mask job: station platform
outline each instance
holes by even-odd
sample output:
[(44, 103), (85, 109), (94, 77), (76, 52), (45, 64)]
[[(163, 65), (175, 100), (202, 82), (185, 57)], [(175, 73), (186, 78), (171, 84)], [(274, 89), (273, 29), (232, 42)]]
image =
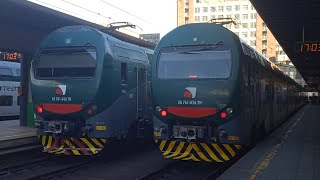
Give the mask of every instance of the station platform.
[(18, 120), (8, 120), (6, 121), (0, 121), (0, 155), (1, 155), (21, 150), (22, 149), (34, 148), (37, 144), (38, 143), (38, 139), (36, 135), (36, 129), (33, 127), (28, 127), (20, 126), (20, 121)]
[(307, 104), (302, 108), (271, 134), (259, 143), (234, 164), (217, 179), (222, 180), (247, 179), (252, 180), (270, 180), (276, 179), (280, 180), (307, 179), (320, 179), (320, 105)]

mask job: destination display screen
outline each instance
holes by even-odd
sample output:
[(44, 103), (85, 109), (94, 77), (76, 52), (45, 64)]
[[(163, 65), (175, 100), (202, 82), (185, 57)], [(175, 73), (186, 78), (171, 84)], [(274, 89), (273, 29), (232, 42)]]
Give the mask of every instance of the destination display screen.
[(22, 60), (22, 54), (18, 52), (0, 52), (0, 61), (18, 61), (18, 62)]

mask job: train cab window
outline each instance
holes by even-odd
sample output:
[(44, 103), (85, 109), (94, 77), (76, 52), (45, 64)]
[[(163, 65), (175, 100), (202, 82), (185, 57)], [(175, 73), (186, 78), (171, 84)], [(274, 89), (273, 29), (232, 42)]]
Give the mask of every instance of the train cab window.
[(94, 76), (97, 64), (96, 59), (97, 61), (97, 56), (95, 48), (91, 47), (82, 47), (78, 48), (62, 48), (48, 49), (42, 50), (39, 56), (36, 67), (36, 71), (35, 73), (37, 78), (72, 78), (76, 77), (83, 78), (92, 77)]
[(206, 45), (207, 46), (198, 46), (176, 47), (172, 47), (162, 50), (158, 60), (158, 78), (163, 79), (192, 79), (215, 78), (221, 78), (225, 79), (230, 77), (232, 64), (231, 51), (228, 46), (222, 45), (214, 45), (210, 46)]
[(12, 106), (13, 102), (13, 96), (0, 96), (0, 106)]
[(122, 61), (121, 66), (121, 84), (126, 84), (127, 82), (127, 63), (123, 63)]
[(7, 68), (1, 68), (0, 66), (0, 76), (13, 76), (13, 73), (11, 69)]

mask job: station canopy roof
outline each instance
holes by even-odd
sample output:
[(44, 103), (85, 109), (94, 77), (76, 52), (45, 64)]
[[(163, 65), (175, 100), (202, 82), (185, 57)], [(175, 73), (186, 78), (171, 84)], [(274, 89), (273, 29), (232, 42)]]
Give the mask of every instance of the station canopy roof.
[(253, 5), (268, 27), (283, 48), (285, 52), (298, 70), (309, 86), (320, 91), (320, 12), (319, 14), (320, 6), (320, 0), (250, 0)]
[[(91, 22), (86, 21), (76, 17), (69, 15), (63, 13), (37, 4), (24, 0), (1, 0), (0, 3), (1, 10), (0, 11), (0, 26), (1, 24), (0, 33), (0, 50), (6, 50), (19, 51), (31, 55), (39, 44), (42, 39), (49, 33), (54, 30), (64, 26), (75, 25), (85, 25), (93, 27), (101, 30), (105, 30), (105, 27), (99, 25)], [(135, 41), (139, 44), (149, 47), (153, 47), (156, 45), (153, 44), (116, 31), (111, 31), (114, 35), (121, 39), (129, 41)]]

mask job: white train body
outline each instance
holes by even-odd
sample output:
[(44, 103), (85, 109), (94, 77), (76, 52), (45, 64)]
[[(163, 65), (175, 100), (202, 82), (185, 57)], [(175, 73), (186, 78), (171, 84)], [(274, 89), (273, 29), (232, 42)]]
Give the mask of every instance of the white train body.
[(0, 61), (0, 117), (19, 116), (20, 114), (20, 104), (19, 99), (18, 88), (20, 84), (20, 63), (12, 62)]

